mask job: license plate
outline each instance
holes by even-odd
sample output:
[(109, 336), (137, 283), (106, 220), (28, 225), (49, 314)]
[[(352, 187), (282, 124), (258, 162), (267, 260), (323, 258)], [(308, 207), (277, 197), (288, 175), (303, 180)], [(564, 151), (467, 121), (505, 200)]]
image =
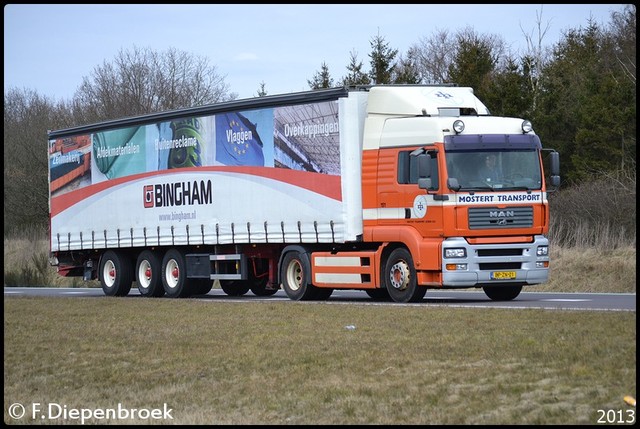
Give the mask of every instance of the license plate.
[(516, 277), (516, 272), (514, 271), (496, 271), (491, 273), (491, 278), (499, 280), (504, 279), (515, 279)]

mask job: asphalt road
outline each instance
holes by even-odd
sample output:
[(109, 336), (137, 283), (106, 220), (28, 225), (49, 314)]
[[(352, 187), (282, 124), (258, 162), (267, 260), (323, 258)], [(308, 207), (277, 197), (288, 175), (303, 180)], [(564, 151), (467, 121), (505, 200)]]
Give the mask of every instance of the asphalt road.
[[(492, 301), (481, 291), (457, 290), (428, 290), (426, 295), (422, 302), (410, 304), (402, 304), (391, 302), (379, 302), (372, 300), (364, 291), (342, 290), (335, 290), (329, 299), (321, 303), (343, 305), (347, 304), (380, 305), (438, 306), (525, 309), (584, 310), (593, 311), (636, 311), (636, 294), (564, 293), (522, 292), (514, 301), (500, 302)], [(29, 296), (74, 297), (86, 297), (105, 298), (101, 288), (57, 288), (35, 287), (4, 287), (4, 297)], [(213, 289), (209, 294), (188, 298), (212, 302), (295, 302), (290, 300), (282, 290), (269, 297), (258, 297), (249, 292), (245, 295), (240, 297), (229, 297), (221, 289)], [(134, 286), (127, 297), (120, 299), (143, 299)], [(319, 301), (306, 301), (305, 304), (317, 304)]]

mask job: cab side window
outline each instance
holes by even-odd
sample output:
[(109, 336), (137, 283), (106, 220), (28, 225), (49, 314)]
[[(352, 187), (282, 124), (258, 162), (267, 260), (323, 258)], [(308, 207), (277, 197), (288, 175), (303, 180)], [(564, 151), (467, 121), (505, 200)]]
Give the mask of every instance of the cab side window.
[[(418, 174), (418, 158), (414, 156), (410, 156), (411, 151), (401, 151), (398, 153), (397, 180), (399, 184), (417, 184), (419, 179)], [(434, 152), (428, 152), (431, 164), (431, 185), (430, 190), (437, 190), (439, 187), (438, 179), (439, 177), (438, 173), (437, 154)]]

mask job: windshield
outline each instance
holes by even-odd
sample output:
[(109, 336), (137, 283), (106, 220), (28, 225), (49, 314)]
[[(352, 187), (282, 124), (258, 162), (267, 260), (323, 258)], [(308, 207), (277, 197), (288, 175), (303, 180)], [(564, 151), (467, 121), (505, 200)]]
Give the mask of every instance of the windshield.
[(542, 181), (537, 150), (501, 151), (491, 150), (493, 151), (449, 151), (446, 155), (446, 162), (450, 188), (456, 190), (468, 190), (523, 189), (532, 190), (541, 189)]

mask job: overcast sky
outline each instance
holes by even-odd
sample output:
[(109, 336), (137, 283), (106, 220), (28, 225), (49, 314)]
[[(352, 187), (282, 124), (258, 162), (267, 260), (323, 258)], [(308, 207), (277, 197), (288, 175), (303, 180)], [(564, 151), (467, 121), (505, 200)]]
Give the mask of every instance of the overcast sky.
[(608, 25), (612, 11), (622, 11), (624, 4), (514, 4), (510, 5), (428, 4), (424, 5), (280, 4), (266, 5), (248, 4), (226, 5), (99, 5), (9, 4), (4, 6), (4, 87), (36, 90), (39, 94), (56, 99), (70, 100), (84, 77), (90, 77), (95, 67), (112, 62), (120, 50), (129, 50), (134, 47), (147, 48), (160, 52), (173, 48), (207, 58), (240, 99), (256, 96), (262, 81), (269, 95), (309, 90), (308, 83), (325, 62), (335, 83), (346, 74), (351, 52), (356, 52), (365, 72), (369, 70), (370, 40), (378, 34), (393, 48), (404, 54), (410, 46), (442, 30), (456, 31), (471, 26), (478, 34), (502, 36), (513, 52), (526, 48), (524, 33), (537, 36), (538, 15), (543, 26), (550, 26), (543, 42), (551, 47), (567, 29), (585, 28), (590, 17), (599, 25)]

